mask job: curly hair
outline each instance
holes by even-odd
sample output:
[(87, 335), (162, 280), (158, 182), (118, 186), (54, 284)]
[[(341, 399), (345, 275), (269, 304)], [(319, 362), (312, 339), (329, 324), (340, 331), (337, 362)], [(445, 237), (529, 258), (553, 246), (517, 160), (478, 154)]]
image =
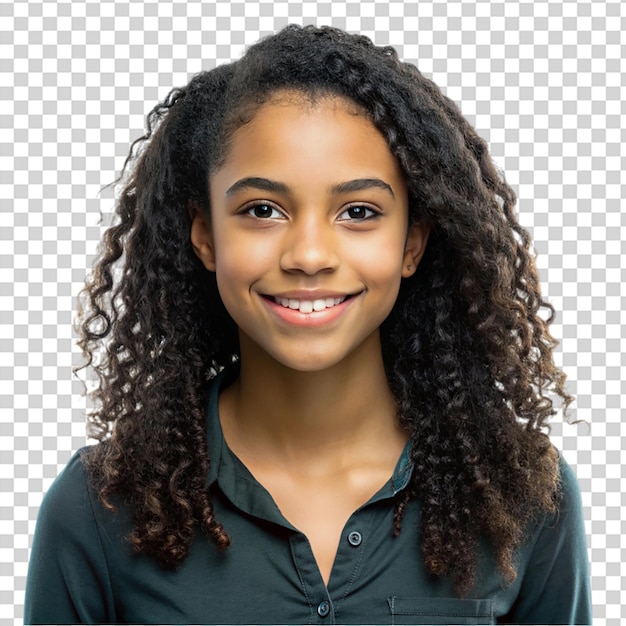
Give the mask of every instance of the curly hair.
[(432, 231), (418, 272), (402, 283), (396, 304), (380, 331), (389, 386), (396, 398), (399, 418), (412, 437), (413, 480), (397, 504), (393, 532), (399, 533), (407, 500), (416, 496), (422, 503), (421, 529), (424, 562), (432, 575), (451, 577), (459, 594), (467, 593), (475, 581), (476, 548), (481, 537), (489, 540), (504, 582), (516, 579), (514, 556), (531, 522), (559, 507), (558, 457), (548, 438), (546, 421), (556, 413), (554, 399), (566, 410), (572, 399), (564, 388), (565, 377), (552, 360), (556, 342), (548, 331), (555, 310), (542, 298), (529, 236), (514, 216), (515, 194), (491, 159), (486, 145), (451, 100), (413, 65), (401, 62), (393, 47), (376, 47), (368, 38), (329, 27), (289, 26), (251, 46), (240, 60), (194, 76), (187, 86), (174, 90), (147, 115), (147, 133), (133, 144), (121, 175), (123, 187), (116, 205), (116, 223), (105, 232), (99, 259), (81, 295), (79, 344), (100, 385), (92, 394), (96, 404), (89, 417), (90, 434), (101, 442), (84, 454), (84, 463), (104, 505), (113, 509), (121, 501), (133, 510), (134, 528), (129, 539), (137, 551), (154, 556), (162, 564), (172, 566), (186, 558), (196, 526), (222, 548), (229, 546), (228, 535), (215, 517), (206, 480), (209, 463), (205, 431), (205, 399), (208, 380), (238, 358), (238, 330), (221, 302), (214, 275), (204, 268), (191, 248), (190, 229), (195, 207), (209, 211), (209, 176), (224, 161), (233, 132), (252, 119), (256, 110), (279, 90), (294, 90), (313, 100), (328, 95), (350, 99), (376, 125), (401, 165), (408, 186), (410, 220), (426, 220)]

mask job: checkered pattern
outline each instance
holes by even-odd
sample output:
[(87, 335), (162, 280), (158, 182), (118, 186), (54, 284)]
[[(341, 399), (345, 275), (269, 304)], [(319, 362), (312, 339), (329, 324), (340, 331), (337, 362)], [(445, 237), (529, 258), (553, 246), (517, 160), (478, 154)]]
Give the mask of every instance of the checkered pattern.
[(616, 625), (626, 618), (626, 552), (621, 545), (626, 526), (620, 519), (626, 503), (622, 451), (626, 429), (621, 418), (626, 362), (622, 356), (625, 327), (622, 267), (626, 229), (619, 202), (624, 195), (625, 57), (626, 4), (615, 1), (532, 0), (523, 2), (456, 0), (318, 2), (148, 1), (3, 0), (0, 6), (1, 153), (0, 184), (0, 296), (1, 390), (0, 625), (21, 623), (28, 554), (41, 497), (73, 451), (85, 443), (85, 403), (80, 382), (72, 379), (71, 366), (80, 362), (71, 325), (77, 295), (101, 234), (100, 215), (111, 213), (113, 193), (99, 191), (117, 176), (131, 141), (142, 133), (145, 113), (173, 87), (185, 84), (192, 74), (240, 56), (245, 46), (291, 22), (328, 24), (370, 36), (377, 44), (390, 44), (445, 89), (489, 142), (494, 156), (518, 192), (520, 219), (534, 236), (545, 294), (559, 312), (553, 333), (562, 341), (556, 357), (569, 376), (569, 389), (578, 397), (575, 417), (588, 423), (569, 425), (555, 420), (553, 438), (580, 477), (589, 540), (596, 625)]

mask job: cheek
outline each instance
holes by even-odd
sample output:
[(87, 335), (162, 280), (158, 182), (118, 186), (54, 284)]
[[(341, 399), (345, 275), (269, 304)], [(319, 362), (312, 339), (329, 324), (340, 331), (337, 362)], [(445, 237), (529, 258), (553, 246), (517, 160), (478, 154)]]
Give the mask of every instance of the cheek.
[(254, 282), (255, 278), (253, 271), (255, 266), (243, 257), (238, 257), (231, 255), (225, 255), (216, 259), (216, 268), (215, 272), (218, 289), (224, 303), (232, 316), (232, 304), (236, 303), (239, 308), (243, 305), (241, 301), (244, 295), (249, 291), (250, 285)]
[(215, 235), (215, 245), (216, 263), (229, 271), (239, 271), (243, 268), (260, 265), (264, 266), (275, 260), (276, 240), (275, 233), (268, 232), (262, 236), (255, 232), (251, 232), (242, 228), (231, 227), (224, 227), (218, 230)]
[(218, 243), (215, 250), (216, 273), (218, 283), (223, 283), (225, 288), (237, 286), (241, 289), (242, 284), (250, 284), (261, 267), (265, 267), (270, 261), (272, 245), (264, 245), (256, 238), (246, 237), (244, 233), (233, 237), (226, 229), (215, 238)]
[(367, 275), (367, 287), (371, 296), (375, 296), (378, 308), (377, 321), (380, 325), (392, 310), (397, 300), (402, 279), (402, 271), (404, 263), (404, 252), (405, 240), (404, 236), (400, 237), (387, 237), (370, 257)]
[(271, 268), (276, 262), (272, 254), (273, 246), (245, 236), (221, 238), (215, 252), (215, 270), (217, 285), (222, 301), (229, 314), (238, 325), (245, 325), (245, 320), (253, 311), (250, 293), (256, 282), (260, 280)]
[(399, 287), (404, 259), (405, 237), (396, 233), (389, 233), (370, 242), (366, 249), (361, 251), (359, 259), (354, 261), (362, 267), (363, 274), (372, 285), (380, 289), (387, 287), (392, 290)]
[[(381, 307), (389, 312), (393, 306), (397, 298), (399, 291), (402, 278), (401, 275), (401, 265), (399, 262), (383, 264), (380, 262), (370, 274), (368, 288), (372, 294), (376, 294)], [(386, 313), (382, 313), (386, 318)]]

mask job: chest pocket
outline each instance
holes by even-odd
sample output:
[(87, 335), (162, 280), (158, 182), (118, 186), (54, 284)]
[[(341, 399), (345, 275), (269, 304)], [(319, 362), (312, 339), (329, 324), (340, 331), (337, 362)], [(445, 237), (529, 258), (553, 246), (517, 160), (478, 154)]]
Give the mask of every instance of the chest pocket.
[(423, 624), (436, 625), (448, 624), (463, 625), (473, 625), (494, 624), (493, 609), (493, 602), (489, 599), (430, 598), (426, 598), (403, 596), (393, 596), (388, 598), (388, 602), (392, 619), (391, 624), (412, 624), (419, 625)]

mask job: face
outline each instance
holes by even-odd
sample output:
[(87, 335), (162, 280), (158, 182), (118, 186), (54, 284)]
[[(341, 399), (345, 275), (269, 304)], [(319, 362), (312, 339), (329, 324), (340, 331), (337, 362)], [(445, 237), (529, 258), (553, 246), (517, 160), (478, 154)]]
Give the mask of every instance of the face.
[(223, 303), (240, 329), (241, 360), (262, 354), (293, 370), (314, 371), (330, 368), (349, 358), (368, 358), (369, 351), (380, 351), (379, 327), (394, 305), (402, 278), (413, 274), (423, 253), (427, 237), (425, 226), (408, 226), (408, 191), (401, 170), (379, 130), (350, 103), (341, 99), (326, 97), (312, 104), (293, 94), (264, 103), (250, 122), (235, 132), (224, 164), (209, 178), (211, 219), (197, 214), (192, 227), (192, 245), (205, 266), (215, 273)]

